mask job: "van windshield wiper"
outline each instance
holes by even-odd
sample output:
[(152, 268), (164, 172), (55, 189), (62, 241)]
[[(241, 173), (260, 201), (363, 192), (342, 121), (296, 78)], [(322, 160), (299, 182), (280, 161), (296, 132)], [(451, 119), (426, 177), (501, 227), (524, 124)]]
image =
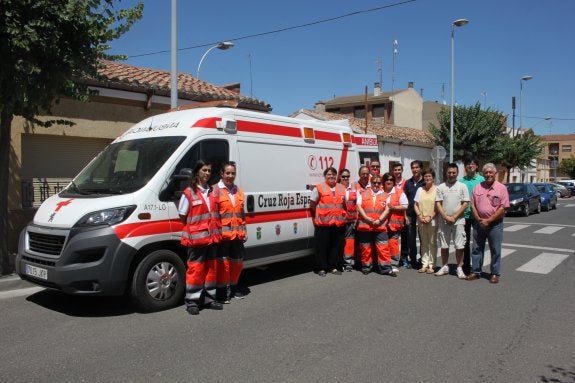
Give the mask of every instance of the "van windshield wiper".
[(73, 181), (71, 181), (70, 186), (65, 190), (68, 192), (72, 192), (81, 195), (87, 195), (92, 194), (87, 191), (79, 188), (75, 182)]

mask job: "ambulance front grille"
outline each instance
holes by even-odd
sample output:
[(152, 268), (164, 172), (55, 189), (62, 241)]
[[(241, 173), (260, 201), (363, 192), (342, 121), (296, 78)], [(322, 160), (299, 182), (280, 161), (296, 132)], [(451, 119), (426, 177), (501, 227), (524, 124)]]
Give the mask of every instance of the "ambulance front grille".
[(61, 254), (65, 241), (66, 237), (59, 235), (44, 234), (28, 231), (29, 245), (29, 250), (42, 254), (56, 255), (57, 256)]

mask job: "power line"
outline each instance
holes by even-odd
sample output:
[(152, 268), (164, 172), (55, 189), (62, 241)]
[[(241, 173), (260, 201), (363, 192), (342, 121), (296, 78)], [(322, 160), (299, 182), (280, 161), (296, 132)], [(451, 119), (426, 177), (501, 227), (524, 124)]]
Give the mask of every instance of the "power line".
[[(247, 35), (235, 38), (227, 39), (223, 39), (226, 41), (237, 41), (257, 37), (279, 33), (311, 26), (329, 22), (357, 15), (364, 13), (368, 13), (398, 6), (417, 1), (418, 0), (404, 0), (404, 1), (364, 10), (357, 11), (334, 17), (315, 21), (298, 25), (255, 34)], [(181, 51), (206, 47), (212, 46), (218, 44), (219, 41), (188, 47), (178, 48), (178, 51)], [(170, 52), (170, 50), (163, 50), (152, 52), (134, 55), (130, 55), (131, 58), (155, 55)]]
[(544, 117), (525, 116), (523, 116), (523, 118), (534, 119), (548, 120), (565, 121), (575, 121), (575, 118), (560, 118), (548, 116)]

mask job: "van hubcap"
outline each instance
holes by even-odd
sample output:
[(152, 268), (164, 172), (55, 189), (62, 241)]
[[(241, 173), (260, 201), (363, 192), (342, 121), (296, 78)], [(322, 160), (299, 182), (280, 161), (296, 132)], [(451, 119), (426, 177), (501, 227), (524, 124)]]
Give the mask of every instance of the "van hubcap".
[(155, 299), (160, 300), (166, 300), (175, 294), (176, 288), (178, 281), (178, 273), (176, 268), (170, 263), (164, 261), (153, 266), (150, 270), (147, 276), (146, 285), (148, 293)]

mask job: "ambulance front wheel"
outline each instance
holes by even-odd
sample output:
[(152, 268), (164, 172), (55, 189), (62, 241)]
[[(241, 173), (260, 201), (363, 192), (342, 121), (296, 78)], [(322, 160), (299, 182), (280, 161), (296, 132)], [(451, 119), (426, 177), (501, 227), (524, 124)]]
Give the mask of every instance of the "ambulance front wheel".
[(133, 275), (130, 294), (131, 298), (137, 307), (142, 310), (147, 312), (164, 310), (176, 306), (182, 302), (185, 292), (185, 266), (183, 262), (177, 254), (168, 250), (157, 250), (150, 253), (144, 257), (137, 267)]

